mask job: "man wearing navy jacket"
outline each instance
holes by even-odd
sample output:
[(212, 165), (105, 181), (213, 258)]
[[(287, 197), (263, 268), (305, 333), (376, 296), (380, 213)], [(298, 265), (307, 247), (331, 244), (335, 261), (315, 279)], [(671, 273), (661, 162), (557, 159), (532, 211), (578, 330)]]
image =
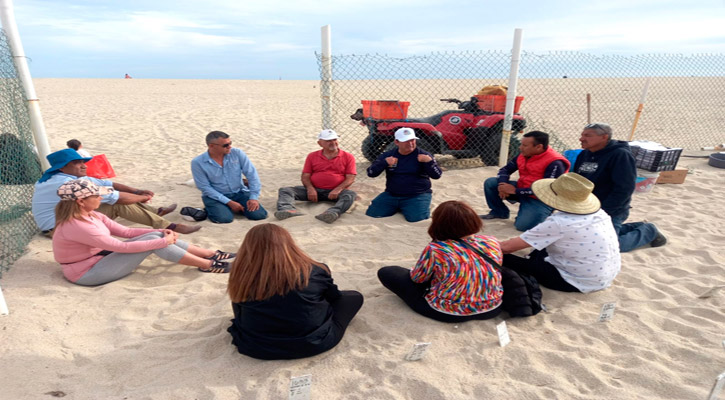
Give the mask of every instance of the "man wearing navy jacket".
[(443, 173), (431, 154), (416, 147), (417, 138), (413, 129), (409, 128), (400, 128), (395, 133), (395, 143), (398, 148), (381, 154), (368, 168), (367, 173), (369, 177), (378, 177), (384, 170), (386, 174), (386, 190), (375, 198), (367, 210), (366, 215), (376, 218), (389, 217), (400, 211), (408, 222), (415, 222), (430, 218), (430, 207), (432, 196), (431, 183), (430, 179), (439, 179)]
[(611, 218), (620, 243), (620, 252), (626, 252), (648, 244), (654, 247), (662, 246), (667, 242), (665, 237), (654, 224), (645, 222), (623, 223), (628, 218), (632, 195), (634, 191), (637, 174), (635, 160), (626, 141), (611, 140), (612, 130), (609, 125), (601, 123), (594, 123), (586, 125), (581, 135), (580, 140), (583, 150), (578, 156), (574, 165), (573, 171), (587, 178), (595, 184), (593, 194), (600, 200), (602, 208)]

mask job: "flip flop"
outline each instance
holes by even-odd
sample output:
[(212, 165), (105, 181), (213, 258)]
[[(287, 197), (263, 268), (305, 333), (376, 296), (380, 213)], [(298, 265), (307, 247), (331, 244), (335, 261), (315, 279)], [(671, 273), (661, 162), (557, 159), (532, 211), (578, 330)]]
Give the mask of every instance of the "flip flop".
[(210, 257), (205, 258), (207, 259), (217, 261), (221, 261), (231, 259), (231, 258), (235, 258), (236, 254), (236, 253), (225, 252), (220, 250), (216, 250), (215, 254)]
[(211, 273), (228, 273), (230, 272), (230, 268), (229, 263), (221, 261), (214, 260), (210, 268), (206, 269), (199, 268), (200, 272)]

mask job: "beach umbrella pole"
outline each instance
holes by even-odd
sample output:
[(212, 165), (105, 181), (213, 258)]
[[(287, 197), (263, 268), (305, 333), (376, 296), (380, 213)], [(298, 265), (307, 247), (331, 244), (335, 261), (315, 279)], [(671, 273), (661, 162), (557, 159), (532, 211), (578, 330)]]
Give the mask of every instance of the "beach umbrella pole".
[(331, 123), (332, 109), (331, 101), (332, 83), (331, 42), (331, 29), (330, 25), (321, 26), (321, 42), (322, 52), (321, 56), (322, 74), (321, 90), (322, 108), (322, 129), (332, 129)]
[(520, 28), (516, 28), (514, 34), (514, 40), (511, 58), (511, 63), (508, 87), (504, 121), (500, 146), (499, 161), (499, 166), (502, 167), (506, 165), (508, 161), (509, 145), (511, 138), (511, 131), (513, 119), (513, 114), (516, 96), (518, 76), (523, 30)]
[(630, 135), (628, 140), (631, 141), (633, 140), (635, 131), (645, 102), (648, 90), (652, 78), (648, 78), (643, 89), (642, 95), (638, 106)]

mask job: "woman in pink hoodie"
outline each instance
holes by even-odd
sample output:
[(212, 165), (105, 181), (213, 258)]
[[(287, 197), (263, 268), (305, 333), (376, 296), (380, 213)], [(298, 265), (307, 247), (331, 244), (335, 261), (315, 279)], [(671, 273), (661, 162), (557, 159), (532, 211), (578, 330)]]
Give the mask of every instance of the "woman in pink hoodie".
[[(98, 186), (86, 179), (76, 179), (65, 183), (59, 187), (58, 194), (61, 200), (56, 207), (56, 225), (53, 236), (53, 249), (55, 260), (62, 265), (64, 275), (69, 281), (86, 286), (96, 286), (117, 280), (129, 274), (148, 256), (153, 253), (168, 261), (198, 267), (201, 272), (229, 273), (229, 264), (225, 260), (233, 258), (235, 254), (221, 251), (208, 250), (187, 243), (178, 239), (178, 234), (168, 229), (129, 228), (119, 224), (104, 215), (94, 211), (99, 207), (101, 200), (100, 196), (106, 194), (110, 188)], [(117, 240), (112, 235), (131, 239), (126, 241)]]

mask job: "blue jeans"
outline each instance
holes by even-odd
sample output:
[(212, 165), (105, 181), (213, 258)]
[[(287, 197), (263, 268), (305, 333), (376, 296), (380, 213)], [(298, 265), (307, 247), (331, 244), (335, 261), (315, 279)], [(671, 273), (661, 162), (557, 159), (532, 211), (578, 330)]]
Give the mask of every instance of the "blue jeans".
[(412, 196), (395, 196), (387, 192), (383, 192), (374, 199), (366, 211), (366, 215), (374, 218), (389, 217), (400, 211), (408, 222), (416, 222), (430, 218), (430, 206), (432, 198), (432, 193), (424, 193)]
[[(520, 203), (519, 211), (514, 222), (515, 228), (520, 231), (525, 231), (530, 229), (542, 222), (553, 212), (553, 209), (537, 199), (527, 196), (521, 197), (513, 195), (506, 199), (510, 201), (516, 201)], [(484, 190), (486, 201), (492, 215), (501, 218), (508, 218), (510, 213), (508, 208), (498, 194), (498, 179), (495, 177), (486, 179), (484, 183)], [(509, 183), (515, 186), (518, 181), (509, 181)]]
[(619, 239), (620, 253), (629, 251), (640, 247), (650, 243), (654, 240), (657, 235), (657, 229), (653, 224), (644, 222), (624, 223), (629, 215), (629, 209), (617, 215), (611, 216), (612, 222)]
[[(233, 221), (234, 213), (229, 206), (206, 196), (202, 196), (202, 200), (206, 209), (209, 220), (216, 223), (230, 223)], [(233, 194), (225, 194), (226, 197), (241, 204), (244, 208), (244, 212), (240, 213), (250, 220), (261, 220), (267, 218), (267, 212), (260, 203), (258, 210), (251, 212), (247, 210), (247, 202), (249, 199), (249, 193), (241, 191)]]

